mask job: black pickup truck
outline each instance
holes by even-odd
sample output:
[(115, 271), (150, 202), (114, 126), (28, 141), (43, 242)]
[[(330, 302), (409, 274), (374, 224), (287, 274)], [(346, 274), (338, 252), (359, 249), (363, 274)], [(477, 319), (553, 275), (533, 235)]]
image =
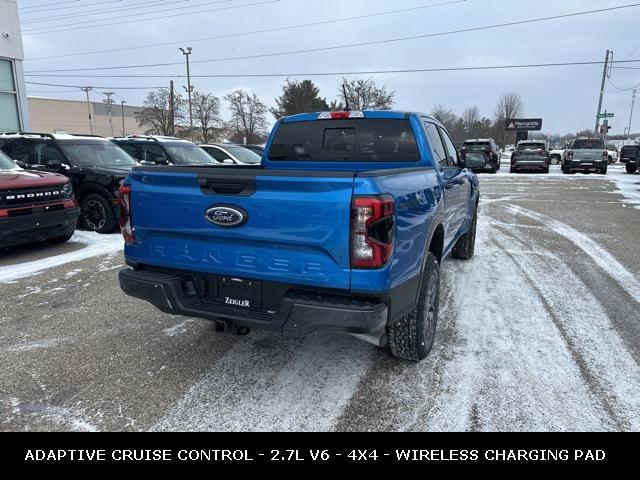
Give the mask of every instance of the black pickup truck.
[(640, 167), (640, 144), (633, 145), (624, 145), (620, 151), (620, 161), (625, 164), (625, 168), (627, 173), (632, 174), (636, 172)]
[(115, 230), (118, 224), (119, 210), (117, 196), (120, 182), (124, 179), (137, 162), (118, 146), (102, 137), (54, 134), (26, 133), (16, 133), (0, 134), (0, 148), (21, 167), (31, 170), (62, 174), (71, 179), (76, 196), (81, 208), (81, 221), (84, 228), (101, 233), (109, 233)]

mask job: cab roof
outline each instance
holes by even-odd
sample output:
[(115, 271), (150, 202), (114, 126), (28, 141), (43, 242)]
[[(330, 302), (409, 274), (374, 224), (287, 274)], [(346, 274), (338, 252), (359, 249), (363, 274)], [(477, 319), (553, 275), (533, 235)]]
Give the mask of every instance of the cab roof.
[[(407, 119), (412, 115), (421, 115), (413, 112), (389, 110), (365, 110), (361, 111), (357, 110), (350, 110), (348, 113), (355, 114), (362, 114), (364, 119)], [(280, 120), (284, 123), (288, 123), (321, 120), (319, 115), (324, 115), (330, 113), (347, 113), (346, 110), (342, 112), (317, 112), (305, 113), (284, 117)], [(432, 120), (436, 120), (426, 115), (422, 115), (421, 116), (430, 118)]]

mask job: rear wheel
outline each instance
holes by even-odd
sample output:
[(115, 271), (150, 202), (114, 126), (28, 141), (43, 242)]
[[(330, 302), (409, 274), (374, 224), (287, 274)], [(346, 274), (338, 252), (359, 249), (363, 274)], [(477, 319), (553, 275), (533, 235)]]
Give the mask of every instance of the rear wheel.
[(453, 258), (465, 260), (472, 258), (474, 254), (477, 222), (477, 206), (474, 211), (468, 231), (462, 236), (457, 241), (451, 252)]
[(81, 220), (82, 224), (86, 229), (100, 233), (110, 233), (115, 229), (116, 225), (115, 213), (110, 202), (106, 198), (99, 194), (90, 194), (82, 199), (81, 206)]
[(625, 169), (628, 174), (632, 174), (635, 173), (638, 167), (634, 164), (630, 163), (628, 163), (625, 165)]
[(393, 356), (400, 359), (412, 361), (419, 361), (425, 358), (431, 351), (435, 335), (439, 304), (439, 285), (440, 281), (439, 262), (433, 253), (429, 252), (426, 261), (417, 304), (414, 310), (387, 324), (388, 348)]

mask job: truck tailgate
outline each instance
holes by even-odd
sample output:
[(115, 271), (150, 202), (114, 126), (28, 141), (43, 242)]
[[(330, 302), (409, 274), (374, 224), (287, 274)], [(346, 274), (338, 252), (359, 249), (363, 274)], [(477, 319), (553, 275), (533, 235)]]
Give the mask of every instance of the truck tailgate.
[[(285, 283), (344, 289), (350, 288), (350, 266), (349, 249), (350, 213), (354, 174), (347, 172), (282, 172), (218, 167), (186, 169), (150, 168), (135, 169), (126, 182), (131, 185), (131, 211), (137, 244), (126, 246), (127, 259), (143, 264)], [(216, 206), (236, 208), (246, 216), (245, 223), (230, 227), (215, 225), (204, 216), (206, 212)]]

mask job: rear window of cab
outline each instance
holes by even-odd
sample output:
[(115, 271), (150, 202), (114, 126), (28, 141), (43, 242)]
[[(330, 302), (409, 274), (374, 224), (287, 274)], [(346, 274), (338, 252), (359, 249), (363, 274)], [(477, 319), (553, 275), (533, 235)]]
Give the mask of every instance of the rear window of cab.
[(417, 162), (420, 158), (417, 143), (410, 121), (406, 119), (342, 119), (338, 120), (320, 120), (285, 123), (280, 124), (270, 147), (268, 159), (272, 161), (325, 161), (348, 162)]

